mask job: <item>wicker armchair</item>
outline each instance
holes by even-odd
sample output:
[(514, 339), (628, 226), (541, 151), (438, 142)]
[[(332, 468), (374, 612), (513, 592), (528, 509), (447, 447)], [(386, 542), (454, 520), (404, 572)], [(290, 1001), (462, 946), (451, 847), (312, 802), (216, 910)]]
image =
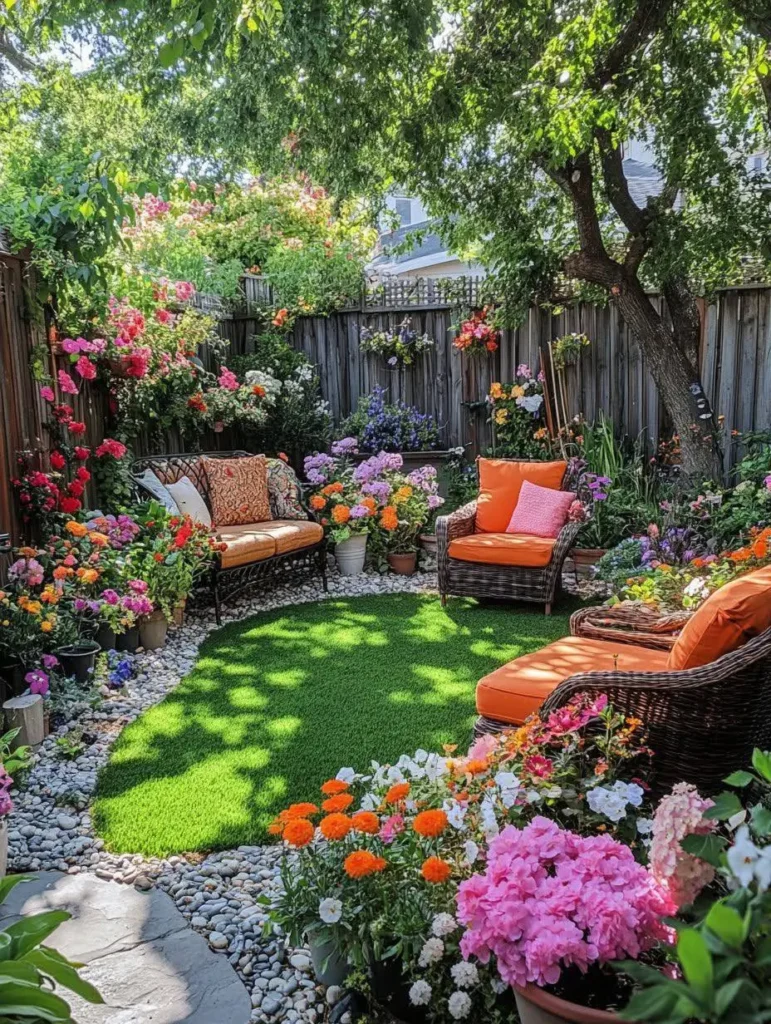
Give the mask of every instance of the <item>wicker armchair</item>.
[[(649, 745), (653, 751), (651, 783), (655, 796), (668, 792), (677, 781), (690, 782), (706, 794), (719, 791), (726, 775), (749, 764), (754, 747), (771, 748), (771, 628), (730, 653), (705, 666), (681, 671), (623, 671), (587, 672), (571, 676), (561, 683), (542, 704), (541, 713), (546, 714), (574, 699), (578, 693), (606, 694), (615, 708), (626, 715), (641, 719), (647, 727)], [(620, 630), (613, 630), (615, 642), (627, 640), (645, 648), (648, 623), (643, 622), (643, 630), (632, 628), (624, 639)], [(583, 609), (571, 618), (571, 635), (595, 637), (594, 632), (583, 632), (582, 625), (591, 609)], [(482, 718), (477, 725), (477, 734), (511, 727)]]
[(448, 595), (498, 598), (543, 603), (546, 615), (550, 615), (561, 581), (563, 563), (574, 543), (580, 527), (579, 523), (569, 523), (563, 528), (556, 541), (551, 560), (547, 566), (539, 568), (479, 563), (451, 558), (449, 552), (450, 544), (454, 539), (475, 533), (476, 505), (474, 500), (446, 516), (439, 517), (436, 522), (438, 579), (442, 605), (446, 604)]

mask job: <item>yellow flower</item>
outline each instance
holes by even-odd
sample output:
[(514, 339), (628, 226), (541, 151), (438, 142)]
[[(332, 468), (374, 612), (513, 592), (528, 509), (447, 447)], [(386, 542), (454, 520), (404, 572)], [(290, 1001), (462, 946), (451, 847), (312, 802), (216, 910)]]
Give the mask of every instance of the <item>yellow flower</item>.
[(6, 620), (3, 620), (2, 624), (4, 627), (8, 627), (10, 625), (10, 621), (8, 619), (4, 619)]
[(52, 631), (54, 627), (54, 623), (48, 620), (43, 620), (40, 625), (41, 631), (48, 633)]
[(495, 411), (495, 420), (496, 424), (500, 425), (506, 422), (508, 415), (508, 410), (504, 408)]
[(524, 387), (517, 385), (512, 388), (511, 394), (511, 398), (516, 399), (524, 397), (525, 393)]
[(39, 614), (42, 609), (42, 604), (38, 601), (28, 601), (25, 606), (25, 610), (30, 614)]
[(495, 382), (491, 384), (489, 392), (490, 397), (495, 400), (499, 399), (503, 397), (503, 391), (502, 386), (499, 382)]

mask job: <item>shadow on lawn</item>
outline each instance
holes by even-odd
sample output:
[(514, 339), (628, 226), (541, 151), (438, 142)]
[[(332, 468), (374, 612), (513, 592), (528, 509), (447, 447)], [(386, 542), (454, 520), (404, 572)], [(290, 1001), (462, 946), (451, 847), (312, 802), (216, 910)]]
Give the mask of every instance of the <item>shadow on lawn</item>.
[(319, 784), (344, 765), (366, 770), (372, 760), (389, 761), (418, 748), (437, 749), (449, 742), (464, 744), (469, 740), (474, 717), (474, 687), (480, 677), (519, 654), (536, 649), (567, 632), (567, 616), (544, 617), (536, 608), (478, 607), (472, 601), (454, 600), (442, 611), (436, 598), (414, 595), (334, 600), (266, 613), (222, 628), (205, 641), (194, 671), (170, 696), (123, 731), (100, 778), (95, 816), (98, 829), (112, 847), (154, 854), (264, 842), (267, 823), (290, 801), (315, 798)]

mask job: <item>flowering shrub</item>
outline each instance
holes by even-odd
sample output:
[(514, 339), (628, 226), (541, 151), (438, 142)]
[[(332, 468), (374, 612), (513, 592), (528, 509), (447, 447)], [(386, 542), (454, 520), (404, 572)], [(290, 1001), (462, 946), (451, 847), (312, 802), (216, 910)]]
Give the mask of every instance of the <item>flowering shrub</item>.
[(401, 402), (386, 403), (386, 389), (377, 385), (370, 396), (360, 398), (358, 408), (341, 426), (341, 433), (347, 437), (354, 437), (361, 452), (374, 452), (424, 451), (439, 448), (438, 426), (432, 415), (421, 413), (415, 408)]
[(360, 332), (360, 347), (363, 352), (371, 352), (381, 355), (391, 367), (411, 365), (420, 354), (436, 344), (427, 334), (419, 335), (413, 327), (411, 317), (405, 317), (399, 325), (392, 330), (375, 331), (368, 327), (363, 327)]
[(671, 792), (661, 800), (654, 815), (652, 826), (652, 840), (649, 853), (651, 871), (657, 881), (667, 889), (676, 907), (691, 904), (704, 887), (714, 879), (714, 868), (708, 863), (686, 852), (681, 845), (682, 840), (689, 835), (708, 835), (714, 830), (714, 822), (705, 818), (704, 812), (714, 805), (714, 801), (702, 799), (693, 785), (678, 783)]
[(465, 351), (471, 353), (491, 353), (498, 349), (500, 338), (500, 332), (492, 323), (492, 310), (488, 307), (484, 307), (481, 311), (477, 311), (461, 324), (459, 333), (452, 344), (460, 351)]
[(490, 422), (494, 425), (495, 453), (504, 457), (546, 459), (551, 456), (551, 441), (543, 419), (543, 372), (535, 376), (527, 365), (522, 364), (517, 368), (516, 379), (508, 384), (492, 383), (487, 398), (490, 413)]
[(509, 825), (489, 843), (486, 870), (461, 883), (458, 893), (458, 918), (467, 928), (459, 946), (465, 958), (475, 957), (486, 963), (493, 954), (502, 980), (513, 986), (557, 984), (563, 969), (573, 965), (585, 973), (591, 965), (630, 957), (634, 959), (670, 934), (661, 919), (676, 909), (667, 893), (635, 859), (630, 849), (608, 836), (583, 837), (560, 828), (556, 823), (538, 815), (522, 830)]
[(317, 455), (305, 459), (305, 474), (311, 482), (324, 483), (323, 487), (312, 495), (309, 501), (310, 507), (333, 540), (339, 544), (354, 536), (368, 533), (374, 522), (378, 507), (376, 499), (371, 495), (365, 495), (354, 475), (353, 468), (343, 460), (339, 462), (332, 457)]

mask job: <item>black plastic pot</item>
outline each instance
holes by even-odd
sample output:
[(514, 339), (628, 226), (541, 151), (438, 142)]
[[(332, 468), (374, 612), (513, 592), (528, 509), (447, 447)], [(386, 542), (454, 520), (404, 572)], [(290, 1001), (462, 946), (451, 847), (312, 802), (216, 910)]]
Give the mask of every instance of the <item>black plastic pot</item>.
[(372, 995), (376, 1002), (385, 1008), (395, 1017), (406, 1024), (425, 1024), (427, 1018), (426, 1011), (421, 1007), (414, 1006), (409, 999), (410, 982), (403, 969), (402, 961), (397, 956), (386, 960), (369, 963), (368, 972)]
[(139, 645), (139, 632), (138, 627), (134, 627), (116, 636), (115, 650), (124, 651), (134, 653)]
[(26, 682), (24, 678), (27, 672), (27, 668), (19, 663), (0, 665), (0, 696), (3, 701), (22, 694), (27, 686)]
[(102, 651), (107, 651), (116, 648), (116, 633), (106, 622), (100, 625), (95, 637), (95, 640), (99, 645)]
[(100, 645), (94, 641), (81, 641), (78, 643), (59, 648), (55, 653), (59, 660), (66, 675), (74, 677), (78, 682), (83, 683), (87, 682), (92, 674), (95, 664), (96, 657), (100, 652)]

